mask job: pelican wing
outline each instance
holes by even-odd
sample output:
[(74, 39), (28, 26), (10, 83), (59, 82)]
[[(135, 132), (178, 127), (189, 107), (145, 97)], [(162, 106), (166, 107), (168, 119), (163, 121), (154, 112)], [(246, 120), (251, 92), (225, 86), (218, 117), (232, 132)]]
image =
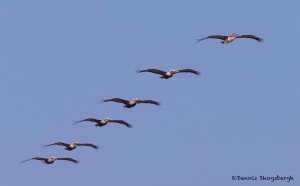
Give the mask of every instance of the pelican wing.
[(87, 146), (91, 147), (95, 149), (98, 149), (99, 147), (93, 144), (89, 143), (81, 143), (77, 145), (80, 146)]
[(196, 41), (197, 43), (205, 39), (219, 39), (224, 40), (229, 36), (217, 35), (213, 35), (200, 39), (196, 39)]
[(188, 73), (193, 73), (197, 75), (200, 75), (200, 72), (198, 71), (192, 70), (194, 69), (181, 69), (183, 70), (178, 70), (181, 74), (181, 72)]
[(68, 147), (69, 145), (69, 144), (61, 142), (57, 142), (55, 143), (54, 143), (46, 145), (44, 146), (46, 147), (54, 145), (58, 145)]
[(236, 37), (239, 38), (248, 38), (257, 40), (258, 42), (262, 42), (263, 40), (263, 39), (253, 35), (243, 35)]
[(158, 106), (160, 105), (160, 103), (152, 100), (138, 100), (137, 103), (145, 103), (154, 104)]
[(88, 118), (80, 121), (75, 122), (74, 125), (78, 123), (86, 121), (99, 123), (100, 122), (102, 121), (97, 119), (92, 118)]
[(118, 123), (123, 124), (129, 128), (133, 128), (131, 127), (133, 126), (128, 123), (122, 120), (110, 120), (110, 122)]
[(162, 75), (165, 75), (166, 73), (167, 72), (155, 69), (147, 69), (145, 70), (138, 70), (137, 73), (145, 72), (149, 72)]
[(49, 158), (34, 157), (36, 158), (32, 158), (25, 160), (24, 160), (19, 163), (23, 163), (30, 160), (37, 160), (44, 161), (48, 159)]
[(57, 160), (63, 160), (70, 161), (77, 164), (79, 163), (79, 161), (71, 158), (57, 158)]
[(123, 99), (117, 98), (111, 98), (113, 99), (109, 99), (103, 100), (103, 102), (107, 102), (111, 101), (120, 103), (127, 104), (130, 102), (128, 101)]

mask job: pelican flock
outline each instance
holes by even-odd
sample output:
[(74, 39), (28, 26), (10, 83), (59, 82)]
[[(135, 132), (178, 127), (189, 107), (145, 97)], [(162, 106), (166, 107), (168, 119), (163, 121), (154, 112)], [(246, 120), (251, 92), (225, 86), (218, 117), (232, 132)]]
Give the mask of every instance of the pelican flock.
[[(196, 75), (200, 75), (200, 72), (192, 69), (184, 69), (178, 70), (172, 69), (168, 71), (164, 71), (152, 68), (148, 69), (135, 71), (139, 73), (147, 72), (160, 75), (160, 78), (165, 79), (169, 79), (174, 75), (178, 73), (190, 73)], [(243, 35), (233, 34), (229, 36), (221, 35), (211, 35), (201, 39), (196, 39), (197, 42), (207, 39), (219, 39), (223, 41), (221, 43), (225, 44), (233, 42), (236, 38), (244, 38), (253, 39), (259, 42), (263, 42), (263, 39), (258, 37), (254, 35)], [(114, 102), (123, 104), (125, 108), (131, 108), (137, 105), (142, 103), (147, 104), (152, 104), (158, 106), (161, 104), (156, 101), (148, 99), (149, 100), (143, 100), (138, 98), (134, 98), (131, 100), (127, 100), (119, 98), (112, 98), (110, 99), (105, 99), (101, 101), (106, 102)], [(132, 125), (123, 120), (115, 120), (111, 118), (107, 117), (103, 119), (87, 118), (76, 122), (73, 124), (77, 124), (83, 122), (88, 122), (97, 123), (94, 125), (98, 127), (102, 127), (110, 123), (115, 123), (123, 125), (129, 128), (132, 128)], [(61, 146), (65, 147), (64, 149), (68, 151), (72, 151), (80, 146), (92, 147), (90, 148), (98, 149), (99, 147), (91, 143), (81, 143), (76, 141), (73, 143), (56, 142), (51, 144), (45, 145), (45, 147), (54, 146)], [(53, 164), (56, 160), (60, 160), (69, 161), (78, 165), (79, 161), (68, 157), (58, 158), (53, 156), (49, 158), (35, 157), (19, 162), (22, 163), (32, 160), (36, 160), (41, 161), (46, 164)]]

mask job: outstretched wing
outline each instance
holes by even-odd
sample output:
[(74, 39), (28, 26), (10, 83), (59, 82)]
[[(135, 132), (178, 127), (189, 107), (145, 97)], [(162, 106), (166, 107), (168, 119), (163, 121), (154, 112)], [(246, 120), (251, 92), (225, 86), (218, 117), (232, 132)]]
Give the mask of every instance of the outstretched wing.
[(154, 104), (158, 106), (160, 105), (160, 103), (152, 100), (138, 100), (137, 103), (145, 103)]
[(236, 37), (239, 38), (248, 38), (257, 40), (258, 42), (262, 42), (263, 40), (263, 39), (253, 35), (243, 35)]
[(123, 99), (117, 98), (111, 98), (113, 99), (109, 99), (103, 100), (103, 102), (107, 102), (111, 101), (120, 103), (127, 104), (130, 102), (128, 101)]
[(99, 123), (100, 122), (102, 121), (97, 119), (92, 118), (88, 118), (80, 121), (75, 122), (74, 125), (79, 123), (82, 122), (86, 121)]
[(98, 149), (99, 147), (93, 144), (89, 143), (81, 143), (77, 145), (80, 146), (87, 146), (91, 147), (95, 149)]
[(181, 72), (188, 73), (193, 73), (197, 75), (200, 75), (200, 72), (198, 71), (192, 70), (194, 69), (181, 69), (183, 70), (178, 70), (181, 74)]
[(149, 72), (162, 75), (165, 75), (166, 73), (167, 72), (155, 69), (147, 69), (145, 70), (138, 70), (137, 73), (145, 72)]
[(61, 142), (57, 142), (55, 143), (54, 143), (46, 145), (44, 146), (46, 147), (54, 145), (58, 145), (68, 147), (69, 145), (69, 144)]
[(47, 160), (47, 158), (35, 157), (36, 158), (32, 158), (25, 160), (24, 160), (19, 163), (23, 163), (30, 160), (38, 160), (43, 161)]
[(133, 126), (128, 123), (122, 120), (110, 120), (110, 122), (118, 123), (123, 124), (129, 128), (133, 128), (131, 127)]
[(196, 41), (197, 43), (205, 39), (219, 39), (224, 40), (229, 36), (217, 35), (213, 35), (200, 39), (196, 39)]
[(57, 158), (57, 160), (63, 160), (70, 161), (77, 164), (79, 163), (79, 161), (71, 158)]

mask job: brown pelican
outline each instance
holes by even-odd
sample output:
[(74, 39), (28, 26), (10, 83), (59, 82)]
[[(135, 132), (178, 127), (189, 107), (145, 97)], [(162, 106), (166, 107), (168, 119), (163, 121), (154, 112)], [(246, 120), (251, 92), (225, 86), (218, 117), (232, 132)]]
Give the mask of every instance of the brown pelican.
[(67, 147), (64, 149), (70, 151), (71, 151), (75, 149), (78, 146), (87, 146), (91, 147), (95, 149), (98, 149), (99, 147), (93, 144), (87, 143), (82, 143), (75, 141), (77, 142), (75, 142), (71, 144), (64, 143), (62, 142), (58, 142), (47, 145), (44, 146), (46, 147), (54, 145), (58, 145)]
[(106, 118), (102, 120), (92, 118), (88, 118), (80, 121), (75, 122), (74, 124), (76, 124), (80, 122), (87, 121), (91, 122), (95, 122), (96, 124), (95, 126), (101, 127), (106, 125), (110, 122), (122, 124), (128, 127), (129, 128), (133, 128), (131, 127), (133, 126), (128, 123), (122, 120), (114, 120), (110, 118), (106, 117), (108, 118)]
[(109, 99), (103, 100), (103, 102), (107, 102), (111, 101), (121, 103), (125, 104), (124, 105), (124, 107), (129, 108), (133, 107), (137, 104), (141, 103), (145, 103), (154, 104), (158, 106), (160, 105), (160, 103), (152, 100), (142, 100), (138, 98), (134, 98), (133, 100), (129, 101), (123, 99), (117, 98), (111, 98), (113, 99)]
[(233, 41), (237, 38), (248, 38), (257, 40), (258, 42), (262, 42), (263, 40), (263, 39), (253, 35), (243, 35), (233, 34), (230, 36), (217, 35), (213, 35), (200, 39), (196, 39), (196, 42), (199, 42), (205, 39), (210, 39), (208, 38), (216, 39), (220, 39), (224, 41), (220, 42), (224, 44), (229, 43)]
[(162, 75), (160, 78), (167, 79), (173, 76), (174, 74), (179, 73), (192, 73), (196, 75), (200, 75), (200, 72), (190, 69), (188, 69), (176, 70), (172, 69), (167, 72), (155, 69), (147, 69), (145, 70), (138, 70), (137, 73), (145, 72), (149, 72)]
[(53, 156), (49, 158), (45, 158), (37, 157), (31, 158), (27, 160), (22, 161), (19, 163), (23, 163), (30, 160), (39, 160), (44, 162), (42, 163), (51, 164), (53, 163), (57, 160), (65, 160), (70, 161), (77, 164), (80, 162), (76, 160), (71, 158), (57, 158)]

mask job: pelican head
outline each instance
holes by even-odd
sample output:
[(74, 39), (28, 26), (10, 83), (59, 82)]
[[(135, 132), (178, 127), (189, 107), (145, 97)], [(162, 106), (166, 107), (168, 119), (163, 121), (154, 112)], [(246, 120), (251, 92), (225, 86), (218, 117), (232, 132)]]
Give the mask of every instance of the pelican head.
[(77, 145), (81, 143), (77, 141), (76, 141), (72, 144)]
[(49, 159), (56, 160), (58, 159), (54, 156), (50, 156), (52, 157)]
[(172, 74), (178, 73), (179, 71), (174, 69), (170, 69), (169, 72)]
[(237, 37), (241, 35), (234, 33), (230, 36), (235, 37)]
[(133, 98), (134, 103), (135, 102), (140, 101), (140, 99), (138, 98)]
[(111, 118), (107, 117), (103, 120), (108, 121), (113, 120)]

